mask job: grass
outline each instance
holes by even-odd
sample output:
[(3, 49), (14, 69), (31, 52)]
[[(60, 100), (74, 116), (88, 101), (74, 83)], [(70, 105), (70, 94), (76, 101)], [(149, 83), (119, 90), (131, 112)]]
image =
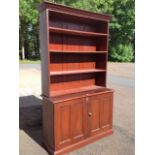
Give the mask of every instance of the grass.
[(19, 63), (22, 64), (40, 64), (40, 60), (30, 60), (24, 59), (26, 60), (19, 60)]
[[(24, 60), (19, 60), (19, 64), (40, 64), (40, 60), (39, 59), (31, 60), (26, 59)], [(108, 61), (108, 63), (124, 63), (122, 62), (116, 62)], [(133, 62), (125, 62), (128, 63), (135, 63)]]

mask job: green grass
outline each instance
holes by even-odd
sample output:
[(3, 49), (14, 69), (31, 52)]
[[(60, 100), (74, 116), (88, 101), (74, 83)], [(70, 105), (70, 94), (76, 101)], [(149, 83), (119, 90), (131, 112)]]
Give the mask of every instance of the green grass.
[(26, 60), (19, 60), (19, 63), (22, 64), (40, 64), (40, 60), (30, 60), (24, 59)]
[[(38, 60), (30, 60), (24, 59), (26, 60), (19, 60), (19, 64), (40, 64), (40, 60), (36, 59)], [(108, 63), (118, 63), (116, 62), (108, 61)], [(135, 63), (133, 62), (127, 62), (130, 63)], [(121, 62), (120, 61), (120, 63), (121, 63)], [(122, 63), (123, 63), (123, 62), (122, 61)], [(124, 63), (125, 63), (125, 62), (124, 61)]]

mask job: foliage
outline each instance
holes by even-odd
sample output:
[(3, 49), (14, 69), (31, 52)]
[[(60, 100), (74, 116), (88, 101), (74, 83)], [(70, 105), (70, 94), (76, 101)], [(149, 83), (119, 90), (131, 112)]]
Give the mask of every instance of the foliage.
[[(37, 6), (41, 1), (42, 0), (20, 0), (19, 3), (20, 4), (19, 11), (19, 15), (20, 23), (19, 27), (20, 35), (20, 44), (19, 48), (21, 49), (22, 46), (24, 46), (26, 51), (26, 58), (30, 58), (33, 54), (34, 53), (39, 54), (39, 27), (38, 29), (39, 24)], [(28, 52), (29, 51), (31, 52)]]
[[(134, 50), (134, 31), (135, 33), (134, 26), (134, 0), (48, 0), (51, 2), (60, 3), (58, 4), (63, 4), (77, 8), (84, 9), (95, 12), (112, 14), (113, 17), (111, 22), (110, 23), (110, 30), (109, 59), (115, 61), (131, 61), (133, 60)], [(20, 13), (20, 50), (23, 43), (26, 49), (26, 51), (34, 51), (39, 54), (38, 31), (38, 13), (36, 8), (39, 3), (42, 1), (40, 0), (20, 0), (20, 9), (19, 7)], [(119, 59), (114, 56), (115, 51), (119, 57)], [(120, 53), (118, 50), (119, 48), (121, 51)], [(127, 52), (130, 56), (125, 56), (127, 55)], [(124, 56), (129, 58), (124, 58)]]
[[(134, 31), (135, 33), (134, 24), (134, 1), (132, 0), (122, 0), (122, 1), (119, 6), (118, 4), (119, 0), (115, 0), (115, 1), (113, 4), (113, 8), (114, 8), (112, 12), (113, 16), (110, 26), (110, 51), (109, 58), (112, 58), (112, 60), (119, 61), (132, 61), (134, 60), (131, 55), (131, 54), (134, 55)], [(114, 47), (116, 52), (117, 50), (117, 54), (119, 54), (119, 59), (115, 59), (114, 52)], [(127, 56), (131, 58), (128, 60), (125, 58), (123, 57), (128, 54), (130, 54)], [(120, 53), (118, 50), (118, 49), (122, 50)], [(129, 50), (126, 49), (128, 48)], [(131, 52), (126, 52), (129, 51)]]
[[(88, 0), (82, 1), (84, 0), (80, 0), (73, 3), (71, 3), (71, 6), (96, 12), (101, 13), (105, 13), (112, 14), (112, 20), (110, 23), (110, 42), (109, 47), (110, 45), (110, 50), (109, 59), (113, 61), (132, 61), (133, 59), (131, 55), (130, 54), (134, 55), (134, 31), (135, 33), (134, 26), (134, 0)], [(111, 55), (114, 54), (111, 52), (115, 49), (119, 54), (119, 59), (118, 59)], [(118, 51), (118, 48), (121, 44), (121, 52)], [(126, 55), (129, 54), (128, 59), (124, 58), (125, 54)], [(131, 52), (127, 52), (127, 47), (129, 47), (129, 51)]]
[(111, 49), (111, 53), (110, 57), (112, 61), (125, 62), (129, 62), (133, 61), (134, 56), (133, 55), (133, 48), (131, 44), (123, 45), (125, 44), (119, 44), (117, 45)]

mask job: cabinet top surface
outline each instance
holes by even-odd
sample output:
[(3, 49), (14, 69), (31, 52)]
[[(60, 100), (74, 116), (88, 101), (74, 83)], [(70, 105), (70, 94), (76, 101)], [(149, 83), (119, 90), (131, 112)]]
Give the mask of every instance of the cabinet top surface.
[(102, 21), (110, 21), (112, 17), (112, 15), (103, 14), (99, 13), (96, 13), (80, 9), (78, 9), (74, 8), (59, 4), (53, 3), (46, 1), (43, 2), (43, 3), (39, 5), (39, 8), (38, 8), (40, 12), (45, 11), (43, 10), (49, 9), (51, 11), (61, 13), (69, 13), (71, 15), (76, 15), (80, 17), (84, 17)]
[(62, 95), (53, 97), (51, 96), (50, 98), (43, 95), (41, 96), (47, 98), (51, 100), (52, 100), (53, 103), (57, 103), (66, 101), (73, 100), (79, 98), (88, 97), (100, 94), (109, 93), (115, 92), (114, 91), (114, 90), (107, 88), (103, 88), (101, 89), (88, 91), (75, 93), (71, 94)]

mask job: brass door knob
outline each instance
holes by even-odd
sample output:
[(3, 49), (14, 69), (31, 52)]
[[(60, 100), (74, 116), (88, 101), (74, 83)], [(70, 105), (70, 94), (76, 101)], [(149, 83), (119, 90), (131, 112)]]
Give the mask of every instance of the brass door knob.
[(89, 111), (88, 116), (91, 117), (92, 115), (91, 111), (90, 113)]

